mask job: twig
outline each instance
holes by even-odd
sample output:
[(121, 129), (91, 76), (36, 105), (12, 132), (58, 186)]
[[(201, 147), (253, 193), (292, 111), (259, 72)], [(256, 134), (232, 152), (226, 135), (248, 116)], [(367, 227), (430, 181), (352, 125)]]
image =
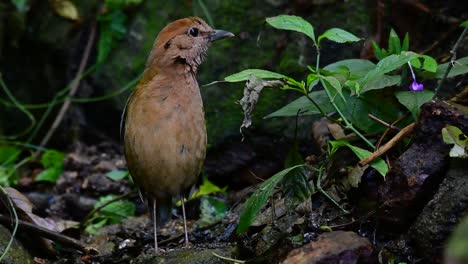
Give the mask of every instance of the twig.
[(435, 90), (434, 97), (434, 98), (438, 98), (440, 89), (442, 86), (454, 64), (456, 60), (456, 51), (463, 40), (465, 35), (468, 30), (468, 27), (465, 27), (463, 31), (458, 39), (450, 52), (452, 55), (450, 62), (443, 76)]
[(368, 117), (377, 122), (387, 127), (387, 128), (399, 131), (401, 130), (399, 128), (387, 123), (388, 122), (386, 122), (371, 114), (368, 114)]
[[(388, 129), (385, 130), (385, 131), (379, 139), (374, 150), (376, 150), (381, 147), (380, 146), (383, 140), (390, 131), (389, 127)], [(406, 113), (398, 118), (398, 119), (394, 121), (391, 125), (394, 126), (403, 120), (407, 117), (408, 117), (409, 113), (408, 111), (407, 113)]]
[(223, 260), (232, 262), (236, 264), (241, 264), (246, 263), (246, 261), (234, 259), (222, 256), (217, 254), (218, 253), (213, 252), (212, 253), (214, 256), (219, 258)]
[(367, 165), (377, 158), (384, 154), (385, 153), (398, 143), (404, 137), (412, 132), (414, 128), (416, 123), (414, 122), (404, 128), (398, 133), (389, 141), (384, 145), (371, 154), (371, 155), (359, 162), (359, 165), (363, 166)]
[(68, 94), (68, 96), (65, 100), (62, 106), (53, 123), (45, 136), (42, 140), (39, 146), (43, 147), (47, 144), (54, 133), (60, 124), (65, 115), (65, 114), (69, 107), (71, 103), (71, 97), (73, 97), (77, 91), (80, 84), (80, 78), (84, 71), (88, 61), (94, 41), (96, 33), (97, 21), (94, 21), (91, 30), (83, 56), (81, 60), (77, 74), (76, 74), (71, 88)]
[[(43, 227), (32, 224), (21, 220), (17, 220), (18, 226), (19, 229), (25, 231), (36, 234), (37, 235), (60, 243), (64, 245), (78, 250), (88, 255), (94, 255), (98, 253), (96, 249), (80, 241), (70, 237), (61, 234), (55, 231), (50, 230)], [(6, 224), (10, 224), (13, 220), (9, 217), (4, 215), (0, 215), (0, 222)]]

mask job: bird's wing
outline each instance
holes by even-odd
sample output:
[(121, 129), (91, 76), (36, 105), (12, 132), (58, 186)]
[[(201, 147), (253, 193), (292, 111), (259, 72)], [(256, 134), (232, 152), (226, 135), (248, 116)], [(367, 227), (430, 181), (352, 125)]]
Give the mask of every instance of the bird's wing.
[(121, 117), (120, 124), (120, 140), (124, 140), (125, 132), (125, 124), (127, 113), (127, 108), (133, 97), (135, 92), (135, 90), (134, 90), (127, 99), (127, 100), (124, 107)]

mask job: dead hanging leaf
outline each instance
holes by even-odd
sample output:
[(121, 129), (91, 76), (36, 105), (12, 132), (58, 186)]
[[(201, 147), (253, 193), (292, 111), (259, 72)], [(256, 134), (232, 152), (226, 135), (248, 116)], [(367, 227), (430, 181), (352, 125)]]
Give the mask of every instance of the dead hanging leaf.
[(351, 186), (352, 187), (356, 188), (358, 187), (363, 175), (365, 171), (369, 166), (369, 165), (362, 166), (358, 165), (356, 165), (351, 171), (348, 176), (348, 181)]
[(73, 2), (66, 0), (49, 0), (55, 13), (61, 17), (75, 21), (79, 19), (79, 14), (77, 9)]
[(262, 79), (258, 78), (254, 75), (251, 75), (249, 79), (246, 83), (243, 96), (239, 103), (241, 106), (244, 113), (244, 119), (240, 129), (241, 134), (243, 135), (242, 129), (250, 127), (252, 123), (252, 114), (259, 99), (262, 89), (266, 87), (271, 87), (271, 88), (283, 86), (286, 84), (282, 81), (278, 80), (266, 81)]

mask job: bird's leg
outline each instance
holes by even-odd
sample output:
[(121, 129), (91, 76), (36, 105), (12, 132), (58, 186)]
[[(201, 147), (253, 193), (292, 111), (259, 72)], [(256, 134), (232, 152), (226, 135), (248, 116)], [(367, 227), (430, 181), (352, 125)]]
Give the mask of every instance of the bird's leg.
[(186, 216), (184, 202), (184, 196), (181, 196), (181, 202), (183, 218), (184, 229), (185, 239), (185, 247), (189, 248), (188, 247), (190, 246), (188, 238), (187, 224), (186, 220)]
[(156, 210), (157, 206), (156, 205), (156, 198), (154, 198), (153, 201), (153, 223), (154, 241), (154, 245), (155, 253), (158, 254), (159, 252), (157, 238), (157, 221), (156, 214), (157, 216)]

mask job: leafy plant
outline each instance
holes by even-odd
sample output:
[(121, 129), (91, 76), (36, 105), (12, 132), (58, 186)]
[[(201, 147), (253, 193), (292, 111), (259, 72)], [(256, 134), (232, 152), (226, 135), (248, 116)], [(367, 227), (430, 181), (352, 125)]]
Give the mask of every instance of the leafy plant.
[(44, 169), (43, 171), (36, 176), (35, 181), (49, 181), (47, 182), (55, 183), (62, 172), (63, 168), (64, 153), (54, 150), (47, 150), (42, 156), (40, 161)]
[(372, 41), (372, 45), (374, 52), (375, 55), (377, 59), (381, 60), (386, 57), (393, 54), (399, 54), (403, 51), (408, 51), (409, 47), (409, 35), (407, 32), (402, 42), (400, 42), (400, 38), (399, 37), (393, 29), (391, 29), (389, 38), (388, 39), (388, 49), (381, 48), (375, 41)]
[(238, 233), (242, 233), (247, 231), (249, 227), (253, 222), (255, 218), (266, 203), (271, 194), (274, 189), (283, 179), (287, 174), (295, 169), (306, 166), (304, 165), (298, 165), (285, 169), (277, 173), (270, 178), (264, 182), (258, 187), (250, 198), (246, 201), (245, 206), (240, 216), (239, 223), (237, 230)]
[[(418, 118), (420, 106), (434, 97), (434, 92), (424, 90), (424, 85), (416, 81), (416, 76), (431, 78), (440, 78), (447, 65), (439, 65), (432, 57), (409, 51), (409, 37), (407, 33), (402, 42), (394, 30), (390, 32), (388, 49), (384, 49), (373, 43), (374, 50), (379, 60), (376, 64), (369, 60), (355, 59), (342, 60), (320, 68), (320, 48), (324, 39), (337, 43), (357, 42), (361, 39), (343, 29), (333, 28), (325, 31), (317, 37), (313, 26), (301, 17), (286, 15), (280, 15), (275, 17), (267, 18), (266, 22), (274, 28), (298, 32), (304, 34), (312, 41), (316, 51), (316, 67), (307, 66), (309, 72), (303, 80), (297, 80), (283, 74), (261, 69), (247, 69), (223, 78), (228, 82), (238, 82), (251, 80), (254, 75), (256, 79), (271, 80), (280, 80), (284, 83), (280, 90), (290, 90), (303, 95), (289, 104), (267, 116), (267, 118), (303, 115), (312, 115), (319, 114), (338, 124), (345, 130), (349, 130), (357, 136), (365, 145), (367, 149), (360, 147), (343, 140), (330, 142), (331, 146), (330, 156), (340, 147), (349, 147), (361, 161), (369, 156), (375, 148), (373, 140), (363, 135), (366, 133), (379, 133), (388, 128), (370, 119), (369, 115), (389, 123), (396, 120), (409, 110), (413, 115), (406, 123)], [(299, 164), (288, 168), (276, 174), (260, 185), (246, 204), (241, 216), (237, 232), (245, 232), (255, 217), (267, 201), (272, 191), (277, 184), (286, 179), (293, 179), (303, 181), (303, 176), (297, 173)], [(388, 167), (383, 159), (376, 159), (370, 165), (384, 177), (388, 171)], [(412, 82), (408, 91), (401, 91), (395, 87), (406, 82), (407, 68), (411, 71)], [(463, 63), (452, 76), (468, 72)], [(462, 58), (456, 62), (464, 63), (466, 58)], [(294, 189), (288, 184), (283, 184), (290, 190)], [(291, 193), (286, 190), (286, 194), (291, 197)], [(326, 195), (320, 186), (319, 190)], [(317, 183), (318, 188), (320, 184), (320, 178)], [(310, 197), (310, 189), (306, 192)], [(322, 90), (317, 89), (320, 85)], [(297, 183), (292, 185), (301, 186)]]
[(99, 229), (100, 228), (106, 225), (119, 223), (125, 218), (130, 216), (134, 216), (136, 209), (135, 204), (127, 200), (122, 200), (116, 199), (116, 195), (106, 195), (108, 196), (101, 197), (94, 207), (96, 209), (100, 208), (100, 210), (97, 210), (95, 214), (87, 221), (87, 225), (85, 229), (88, 233), (96, 235)]
[(468, 158), (468, 138), (458, 127), (452, 126), (448, 126), (442, 129), (442, 135), (443, 139), (446, 144), (453, 144), (453, 147), (449, 153), (450, 157), (467, 158)]
[(98, 42), (98, 46), (97, 63), (100, 64), (105, 61), (108, 56), (113, 48), (115, 48), (116, 44), (124, 37), (127, 32), (127, 28), (126, 24), (128, 17), (123, 11), (127, 7), (140, 4), (143, 0), (106, 0), (105, 4), (107, 8), (107, 12), (99, 16), (101, 35)]

